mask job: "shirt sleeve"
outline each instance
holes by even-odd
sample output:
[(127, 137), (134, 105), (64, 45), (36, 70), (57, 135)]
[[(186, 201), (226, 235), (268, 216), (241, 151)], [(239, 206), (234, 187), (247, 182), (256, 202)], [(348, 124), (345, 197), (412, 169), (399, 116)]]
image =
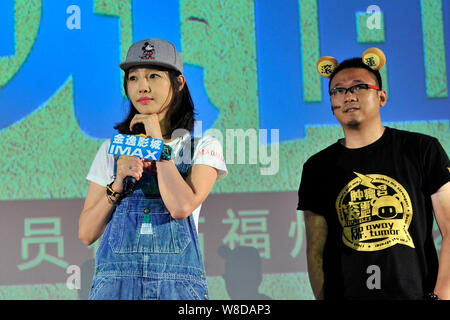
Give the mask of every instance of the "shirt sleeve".
[(430, 196), (439, 190), (438, 189), (446, 183), (450, 181), (450, 163), (449, 158), (442, 146), (436, 138), (432, 138), (425, 153), (424, 168), (425, 186)]
[(223, 155), (223, 151), (221, 143), (216, 138), (206, 135), (200, 139), (195, 147), (194, 151), (194, 155), (192, 159), (192, 165), (199, 164), (207, 165), (217, 169), (218, 172), (217, 181), (224, 178), (228, 173), (226, 165), (224, 159)]
[(108, 139), (103, 142), (98, 151), (92, 163), (86, 179), (90, 181), (105, 187), (114, 180), (114, 156), (108, 153), (110, 143), (110, 139)]
[(300, 184), (298, 192), (298, 203), (297, 210), (308, 210), (317, 214), (324, 215), (326, 211), (321, 205), (324, 201), (316, 198), (320, 187), (316, 186), (316, 182), (321, 180), (313, 174), (318, 170), (314, 170), (312, 162), (309, 159), (303, 166), (302, 175)]

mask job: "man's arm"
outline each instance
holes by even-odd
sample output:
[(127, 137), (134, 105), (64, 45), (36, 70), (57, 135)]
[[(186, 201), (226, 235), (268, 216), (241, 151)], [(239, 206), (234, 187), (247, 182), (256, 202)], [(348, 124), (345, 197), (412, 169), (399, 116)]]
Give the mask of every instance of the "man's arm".
[(324, 282), (323, 261), (323, 253), (326, 241), (328, 230), (327, 224), (325, 218), (322, 216), (306, 210), (304, 213), (306, 231), (307, 249), (307, 257), (308, 273), (311, 285), (314, 295), (317, 300), (324, 300), (323, 289)]
[(434, 292), (441, 299), (450, 300), (450, 182), (447, 182), (435, 193), (431, 197), (436, 220), (442, 236), (442, 244), (440, 254), (438, 274)]

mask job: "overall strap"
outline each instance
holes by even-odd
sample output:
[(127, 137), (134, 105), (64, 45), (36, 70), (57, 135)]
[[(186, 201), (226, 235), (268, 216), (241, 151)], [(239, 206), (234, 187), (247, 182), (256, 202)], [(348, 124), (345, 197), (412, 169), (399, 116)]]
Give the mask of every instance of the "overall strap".
[(194, 136), (191, 136), (191, 163), (194, 155), (194, 152), (196, 140)]

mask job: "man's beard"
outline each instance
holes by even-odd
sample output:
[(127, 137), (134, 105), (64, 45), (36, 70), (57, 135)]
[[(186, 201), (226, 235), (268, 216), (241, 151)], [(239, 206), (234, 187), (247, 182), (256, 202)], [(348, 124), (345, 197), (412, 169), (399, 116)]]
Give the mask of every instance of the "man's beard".
[(359, 129), (360, 123), (360, 122), (356, 120), (352, 120), (350, 121), (345, 125), (349, 128), (352, 129)]

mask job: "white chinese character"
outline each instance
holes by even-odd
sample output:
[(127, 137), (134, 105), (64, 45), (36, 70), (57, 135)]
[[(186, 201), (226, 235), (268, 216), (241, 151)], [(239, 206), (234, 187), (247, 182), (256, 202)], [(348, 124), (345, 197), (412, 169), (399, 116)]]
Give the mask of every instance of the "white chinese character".
[(136, 146), (137, 137), (135, 136), (129, 135), (131, 136), (127, 136), (125, 143), (127, 145), (132, 146)]
[(155, 149), (160, 149), (160, 148), (162, 141), (160, 140), (152, 140), (150, 144), (150, 148)]
[(148, 146), (149, 138), (145, 137), (139, 137), (137, 145), (139, 147), (146, 147)]
[(114, 136), (114, 139), (113, 144), (123, 144), (124, 136), (122, 134), (118, 134)]

